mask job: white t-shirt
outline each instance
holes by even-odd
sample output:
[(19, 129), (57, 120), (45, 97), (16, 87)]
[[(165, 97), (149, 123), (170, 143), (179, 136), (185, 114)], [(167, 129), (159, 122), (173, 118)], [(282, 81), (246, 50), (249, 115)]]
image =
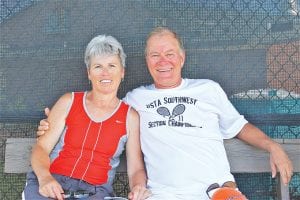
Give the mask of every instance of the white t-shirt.
[(242, 128), (247, 122), (242, 115), (239, 114), (230, 102), (221, 87), (217, 83), (210, 80), (202, 79), (183, 79), (181, 85), (176, 88), (170, 89), (156, 89), (154, 85), (142, 86), (128, 93), (124, 99), (129, 104), (137, 110), (140, 116), (141, 142), (141, 147), (144, 155), (144, 159), (148, 177), (148, 186), (154, 194), (167, 193), (180, 197), (187, 195), (196, 195), (198, 199), (208, 199), (205, 192), (208, 186), (214, 183), (222, 184), (227, 181), (233, 181), (234, 179), (231, 173), (225, 150), (223, 143), (223, 139), (231, 138), (237, 135)]

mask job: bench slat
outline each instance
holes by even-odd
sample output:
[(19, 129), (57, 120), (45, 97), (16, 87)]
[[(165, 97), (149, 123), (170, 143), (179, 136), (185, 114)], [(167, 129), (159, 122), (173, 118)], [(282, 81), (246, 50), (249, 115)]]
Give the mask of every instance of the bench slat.
[[(4, 173), (26, 173), (31, 170), (30, 161), (31, 150), (34, 143), (35, 145), (36, 139), (34, 138), (7, 138), (6, 143), (5, 160)], [(120, 172), (125, 172), (127, 171), (125, 155), (122, 155), (120, 159), (120, 164), (118, 167), (117, 171)]]
[[(270, 172), (269, 157), (269, 153), (258, 149), (247, 144), (237, 139), (231, 139), (229, 140), (225, 140), (224, 142), (231, 168), (231, 172), (236, 173), (241, 173), (245, 172), (249, 173)], [(6, 142), (5, 164), (4, 171), (6, 173), (25, 173), (31, 169), (29, 160), (32, 144), (34, 144), (36, 140), (35, 138), (8, 138)], [(287, 141), (280, 139), (276, 139), (276, 142), (280, 143), (285, 150), (288, 154), (293, 163), (295, 172), (300, 172), (300, 139), (291, 139)], [(125, 156), (122, 156), (120, 165), (118, 169), (119, 172), (126, 172), (126, 161)]]
[(35, 143), (36, 139), (34, 138), (9, 138), (6, 140), (5, 161), (4, 172), (7, 173), (25, 173), (31, 169), (30, 164), (30, 157), (32, 146)]
[[(225, 140), (224, 142), (227, 154), (231, 169), (231, 172), (242, 173), (250, 173), (269, 172), (271, 171), (269, 161), (269, 153), (265, 151), (256, 148), (245, 143), (240, 140), (236, 139), (231, 139), (229, 140)], [(300, 139), (275, 139), (276, 142), (280, 143), (287, 153), (292, 161), (293, 162), (294, 172), (300, 172)], [(286, 200), (290, 199), (289, 191), (289, 187), (283, 184), (281, 178), (278, 173), (279, 178), (278, 189), (277, 188), (278, 194), (278, 199)]]
[[(236, 139), (232, 139), (228, 140), (225, 140), (224, 143), (231, 169), (231, 172), (237, 173), (241, 173), (245, 172), (249, 173), (270, 172), (269, 153), (265, 151), (256, 148), (243, 142), (243, 141)], [(291, 139), (287, 140), (283, 139), (275, 139), (276, 142), (280, 143), (287, 153), (292, 161), (293, 162), (294, 172), (300, 172), (300, 139)]]

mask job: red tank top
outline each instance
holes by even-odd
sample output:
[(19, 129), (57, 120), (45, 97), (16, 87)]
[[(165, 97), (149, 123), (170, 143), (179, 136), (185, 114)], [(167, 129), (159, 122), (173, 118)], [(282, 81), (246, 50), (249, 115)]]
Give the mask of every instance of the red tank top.
[(129, 106), (122, 101), (119, 106), (109, 118), (100, 122), (96, 122), (91, 119), (86, 112), (83, 99), (85, 98), (84, 92), (78, 92), (74, 94), (74, 99), (68, 115), (66, 119), (66, 130), (63, 147), (58, 156), (52, 163), (50, 167), (50, 172), (67, 176), (74, 178), (83, 180), (91, 184), (97, 185), (107, 183), (109, 171), (112, 169), (111, 163), (114, 159), (119, 157), (124, 148), (124, 143), (120, 141), (123, 135), (126, 137), (126, 117), (128, 112)]

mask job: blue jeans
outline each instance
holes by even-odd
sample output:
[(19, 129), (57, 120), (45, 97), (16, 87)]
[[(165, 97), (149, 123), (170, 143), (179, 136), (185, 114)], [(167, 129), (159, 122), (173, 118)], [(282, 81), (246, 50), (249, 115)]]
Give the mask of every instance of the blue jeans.
[[(102, 200), (107, 196), (113, 196), (113, 190), (112, 186), (108, 184), (96, 185), (92, 185), (84, 181), (57, 174), (52, 174), (54, 178), (58, 181), (64, 190), (71, 191), (81, 191), (81, 190), (94, 194), (84, 199), (89, 200)], [(49, 200), (52, 198), (43, 197), (43, 196), (39, 194), (39, 184), (36, 176), (34, 172), (30, 172), (28, 173), (27, 174), (27, 178), (26, 185), (24, 189), (24, 194), (25, 200)]]

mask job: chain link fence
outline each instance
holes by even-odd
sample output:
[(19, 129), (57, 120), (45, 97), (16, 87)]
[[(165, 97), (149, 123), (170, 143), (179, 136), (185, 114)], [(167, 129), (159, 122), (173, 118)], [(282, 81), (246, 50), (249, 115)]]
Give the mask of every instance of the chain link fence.
[[(130, 90), (140, 85), (151, 83), (151, 78), (148, 74), (143, 56), (144, 42), (148, 32), (154, 27), (159, 25), (171, 27), (181, 35), (187, 52), (187, 57), (183, 75), (190, 78), (207, 78), (219, 82), (236, 108), (250, 121), (258, 126), (273, 138), (300, 138), (300, 13), (300, 0), (172, 0), (168, 1), (148, 0), (114, 0), (110, 1), (98, 0), (1, 0), (0, 15), (0, 179), (0, 200), (20, 199), (25, 182), (25, 174), (14, 175), (3, 172), (6, 139), (12, 137), (35, 137), (35, 132), (39, 119), (43, 118), (43, 108), (52, 106), (57, 98), (68, 91), (87, 90), (89, 86), (83, 61), (84, 48), (88, 41), (97, 34), (113, 34), (123, 45), (128, 56), (125, 80), (122, 84), (118, 94), (121, 98)], [(272, 179), (270, 173), (260, 174), (234, 174), (240, 188), (251, 200), (276, 200), (276, 191), (277, 179)], [(295, 200), (300, 199), (300, 173), (295, 173), (289, 186), (291, 199)], [(118, 174), (115, 185), (118, 195), (126, 196), (128, 184), (126, 174)]]

